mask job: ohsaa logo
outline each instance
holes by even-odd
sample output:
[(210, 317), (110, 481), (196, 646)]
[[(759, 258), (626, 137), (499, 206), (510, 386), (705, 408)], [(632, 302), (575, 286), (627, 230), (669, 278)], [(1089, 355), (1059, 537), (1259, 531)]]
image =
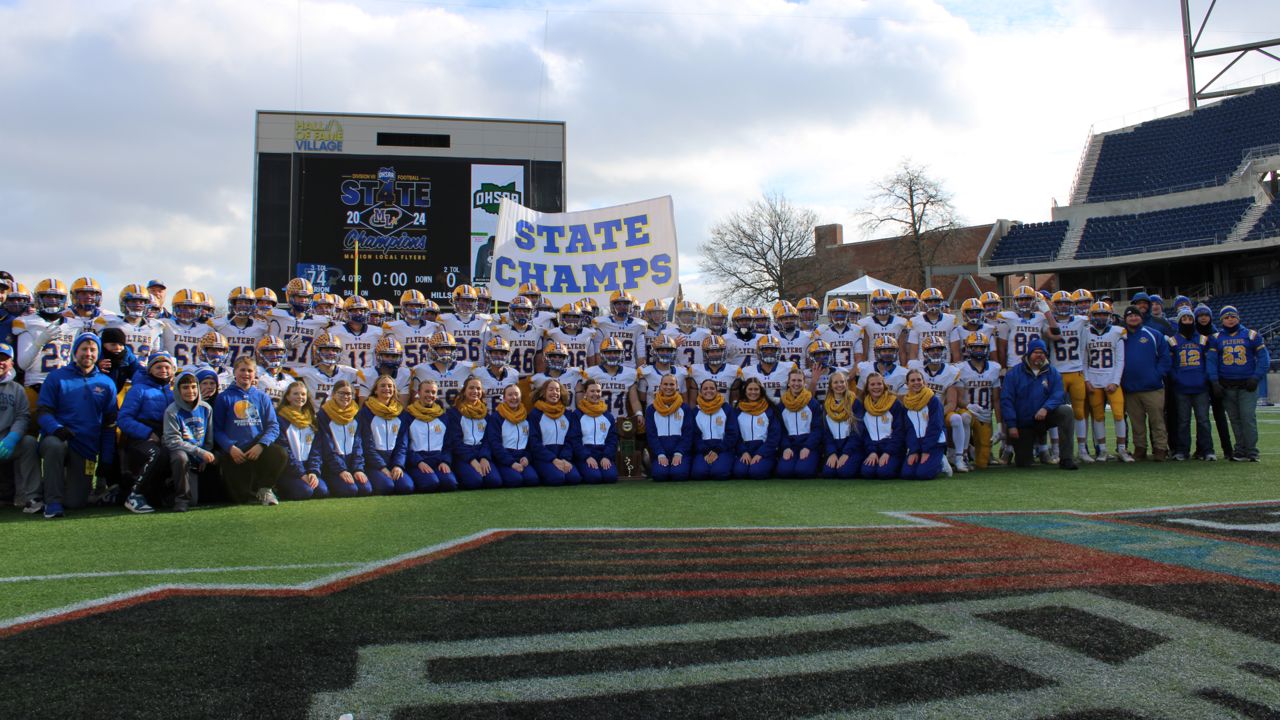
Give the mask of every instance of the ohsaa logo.
[(473, 194), (473, 209), (482, 209), (489, 214), (498, 215), (500, 203), (502, 198), (508, 198), (518, 204), (522, 203), (522, 195), (516, 188), (516, 182), (512, 182), (501, 186), (493, 183), (483, 182), (480, 188)]

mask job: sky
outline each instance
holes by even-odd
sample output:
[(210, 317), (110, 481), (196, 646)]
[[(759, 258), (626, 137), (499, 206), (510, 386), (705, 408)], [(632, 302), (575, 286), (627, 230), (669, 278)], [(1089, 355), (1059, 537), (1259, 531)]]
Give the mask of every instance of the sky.
[[(675, 208), (682, 280), (688, 297), (710, 302), (715, 286), (698, 272), (699, 246), (715, 222), (770, 191), (817, 212), (820, 224), (842, 223), (847, 241), (861, 238), (857, 217), (875, 182), (904, 160), (927, 166), (951, 193), (962, 221), (981, 225), (1002, 218), (1044, 222), (1054, 201), (1065, 204), (1089, 131), (1114, 128), (1186, 109), (1186, 81), (1178, 0), (687, 0), (543, 2), (375, 0), (180, 0), (144, 1), (0, 0), (0, 191), (5, 199), (0, 231), (1, 266), (30, 287), (41, 277), (93, 275), (105, 287), (110, 310), (120, 286), (153, 278), (213, 292), (216, 298), (249, 279), (256, 109), (542, 119), (567, 122), (567, 208), (575, 211), (671, 194)], [(1213, 11), (1201, 48), (1280, 37), (1280, 4), (1272, 0), (1229, 0)], [(1280, 64), (1256, 55), (1237, 64), (1225, 78), (1243, 84), (1280, 81)], [(1191, 12), (1198, 19), (1209, 2), (1195, 0)]]

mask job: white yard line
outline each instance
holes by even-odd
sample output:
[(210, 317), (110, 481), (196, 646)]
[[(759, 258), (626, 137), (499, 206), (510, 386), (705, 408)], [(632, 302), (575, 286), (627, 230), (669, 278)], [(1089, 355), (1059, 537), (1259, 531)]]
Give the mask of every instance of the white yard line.
[(193, 574), (315, 569), (352, 567), (364, 564), (357, 562), (320, 563), (244, 566), (191, 568), (171, 568), (50, 574), (0, 577), (0, 583), (7, 583), (130, 576), (176, 575)]

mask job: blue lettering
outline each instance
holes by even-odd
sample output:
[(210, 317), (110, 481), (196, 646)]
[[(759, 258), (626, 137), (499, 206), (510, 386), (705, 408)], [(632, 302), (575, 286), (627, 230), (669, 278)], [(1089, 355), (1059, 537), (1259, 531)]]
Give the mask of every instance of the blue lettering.
[(573, 270), (573, 266), (565, 265), (557, 265), (553, 266), (555, 277), (548, 290), (551, 293), (579, 294), (582, 288), (577, 284)]
[(656, 285), (666, 285), (671, 282), (673, 275), (671, 265), (671, 258), (669, 254), (664, 253), (653, 256), (650, 261), (651, 267), (651, 282)]
[(639, 287), (639, 279), (643, 278), (648, 272), (648, 261), (641, 258), (633, 258), (622, 261), (625, 276), (624, 289), (629, 290), (635, 289)]
[(560, 253), (556, 243), (557, 240), (564, 237), (566, 229), (562, 226), (548, 226), (538, 225), (537, 230), (538, 234), (545, 238), (546, 242), (543, 251), (548, 254), (553, 253)]
[(583, 252), (595, 252), (596, 248), (591, 238), (590, 234), (586, 225), (570, 225), (569, 232), (569, 238), (565, 253), (572, 254)]
[(600, 247), (601, 250), (613, 250), (617, 249), (617, 243), (614, 239), (614, 232), (622, 230), (622, 221), (615, 219), (596, 223), (594, 227), (595, 233), (604, 237)]
[(514, 287), (518, 284), (515, 279), (508, 274), (515, 270), (515, 264), (512, 259), (504, 256), (500, 256), (496, 258), (493, 276), (494, 280), (502, 287)]
[(515, 235), (514, 242), (519, 249), (527, 251), (533, 249), (536, 243), (536, 240), (533, 235), (533, 225), (529, 222), (525, 220), (517, 220), (515, 230)]
[(522, 260), (519, 264), (522, 276), (521, 281), (522, 284), (531, 282), (536, 283), (538, 287), (546, 287), (545, 278), (547, 270), (547, 265), (540, 263), (530, 263)]
[(617, 261), (610, 261), (602, 265), (588, 264), (582, 266), (584, 277), (583, 290), (587, 293), (594, 293), (604, 291), (614, 291), (619, 289), (616, 279)]
[(344, 205), (352, 206), (360, 204), (361, 196), (362, 195), (358, 181), (348, 179), (342, 182), (340, 188), (340, 200)]
[(626, 247), (635, 247), (649, 244), (650, 237), (647, 231), (648, 225), (648, 215), (639, 215), (622, 219), (627, 231)]

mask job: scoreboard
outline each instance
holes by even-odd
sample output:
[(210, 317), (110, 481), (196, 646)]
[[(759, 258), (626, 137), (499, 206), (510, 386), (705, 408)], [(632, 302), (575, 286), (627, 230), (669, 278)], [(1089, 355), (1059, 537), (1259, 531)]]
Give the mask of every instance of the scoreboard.
[(402, 291), (416, 289), (446, 306), (456, 284), (487, 284), (499, 203), (504, 196), (543, 212), (564, 211), (565, 126), (561, 122), (259, 112), (257, 122), (252, 283), (281, 291), (289, 279), (298, 275), (311, 281), (318, 291), (387, 299), (396, 304)]

